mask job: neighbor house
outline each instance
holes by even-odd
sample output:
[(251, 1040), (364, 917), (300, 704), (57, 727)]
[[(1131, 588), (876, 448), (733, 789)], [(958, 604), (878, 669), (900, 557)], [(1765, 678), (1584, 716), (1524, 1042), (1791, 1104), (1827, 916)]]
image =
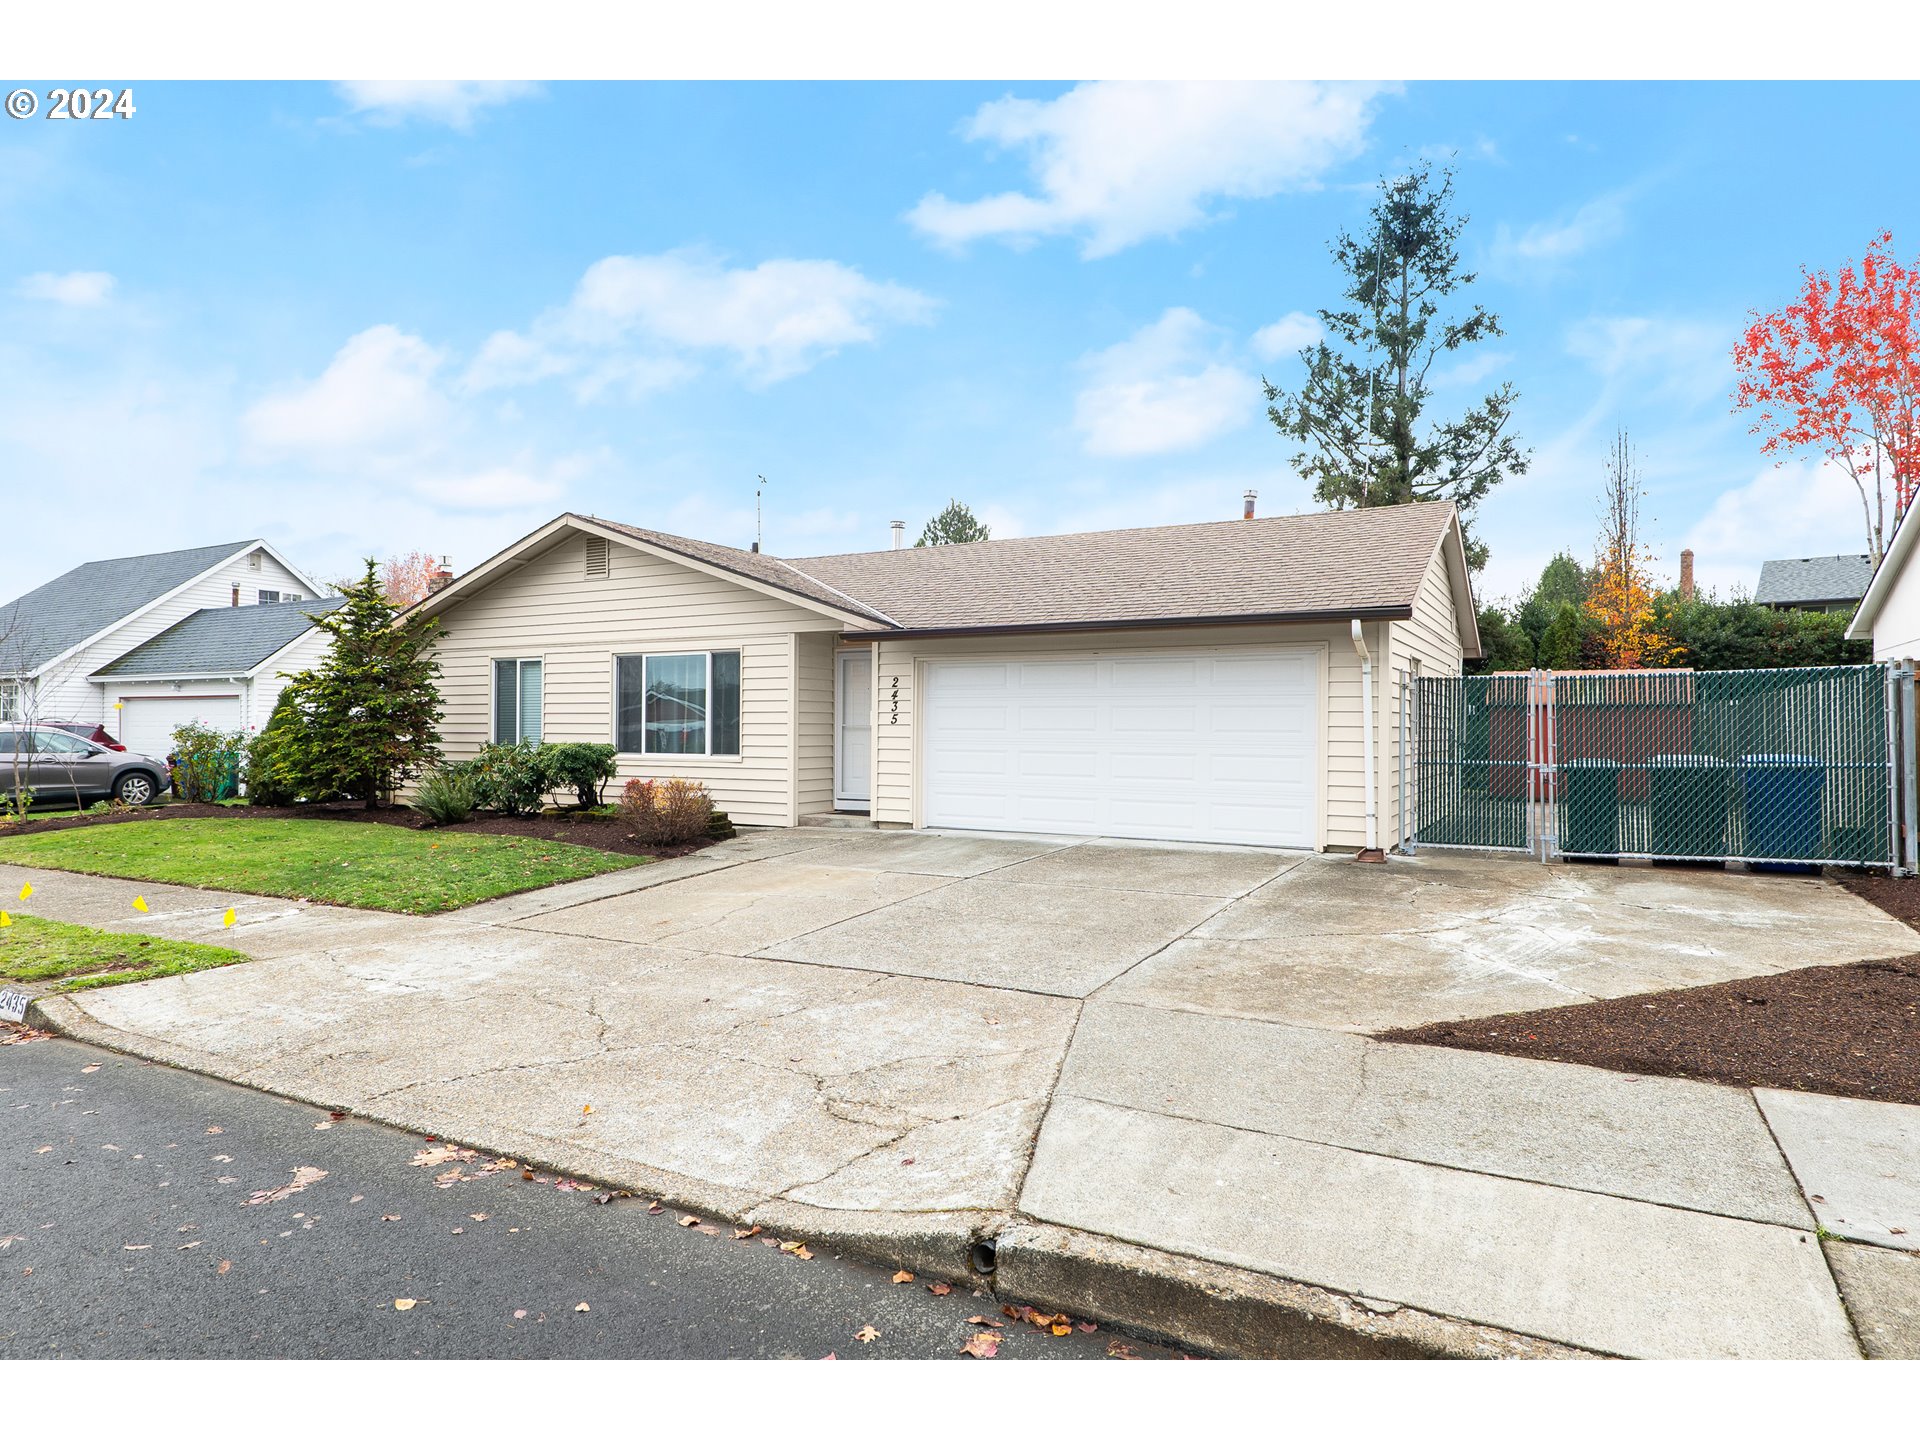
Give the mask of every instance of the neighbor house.
[(1873, 660), (1920, 659), (1920, 569), (1914, 566), (1913, 553), (1920, 538), (1920, 527), (1903, 521), (1896, 531), (1855, 612), (1846, 632), (1847, 639), (1871, 642)]
[(1858, 606), (1874, 575), (1870, 555), (1856, 554), (1765, 560), (1753, 598), (1756, 603), (1773, 608), (1850, 613)]
[(622, 777), (680, 775), (703, 782), (738, 824), (786, 826), (839, 810), (885, 825), (1351, 848), (1366, 845), (1369, 796), (1390, 844), (1399, 765), (1396, 680), (1408, 671), (1451, 675), (1480, 650), (1456, 511), (1436, 504), (977, 542), (851, 554), (786, 559), (575, 514), (561, 515), (417, 604), (409, 614), (438, 616), (444, 747), (456, 759), (493, 740), (612, 742)]
[(312, 624), (311, 612), (330, 592), (261, 539), (85, 563), (0, 608), (0, 718), (102, 724), (134, 752), (165, 755), (175, 727), (193, 720), (226, 730), (262, 727), (284, 685), (281, 675), (309, 667), (324, 655), (329, 638)]

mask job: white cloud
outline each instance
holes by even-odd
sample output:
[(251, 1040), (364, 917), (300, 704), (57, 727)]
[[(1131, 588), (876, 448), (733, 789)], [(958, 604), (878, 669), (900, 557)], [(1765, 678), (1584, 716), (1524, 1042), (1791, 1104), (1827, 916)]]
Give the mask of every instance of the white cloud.
[(588, 268), (567, 304), (537, 319), (525, 335), (504, 331), (491, 337), (466, 374), (464, 385), (476, 390), (533, 382), (554, 375), (575, 375), (583, 400), (618, 386), (631, 392), (662, 388), (693, 373), (693, 356), (705, 351), (730, 355), (749, 383), (768, 384), (801, 373), (846, 345), (873, 343), (886, 325), (927, 323), (938, 306), (930, 297), (902, 285), (869, 279), (858, 270), (832, 261), (777, 259), (738, 269), (695, 251), (678, 251), (657, 255), (607, 257)]
[(521, 456), (515, 463), (427, 476), (414, 480), (413, 489), (421, 497), (456, 510), (495, 511), (550, 506), (566, 493), (571, 484), (604, 460), (603, 456), (577, 455), (540, 467), (530, 456)]
[(1317, 317), (1298, 311), (1293, 311), (1255, 332), (1249, 341), (1252, 351), (1262, 359), (1275, 360), (1293, 355), (1323, 338), (1324, 330)]
[(1688, 317), (1658, 316), (1593, 316), (1568, 328), (1566, 352), (1588, 364), (1609, 386), (1622, 393), (1636, 393), (1695, 404), (1724, 400), (1733, 383), (1730, 353), (1735, 336), (1733, 328)]
[(1517, 233), (1506, 222), (1497, 226), (1490, 250), (1493, 267), (1509, 274), (1525, 269), (1553, 269), (1577, 256), (1620, 237), (1626, 230), (1626, 192), (1614, 192), (1587, 202), (1566, 218), (1557, 221), (1536, 223)]
[(343, 81), (335, 87), (347, 102), (351, 112), (379, 125), (396, 125), (412, 118), (461, 130), (468, 130), (481, 110), (537, 94), (539, 86), (527, 81), (402, 81)]
[(404, 448), (430, 442), (447, 421), (447, 405), (434, 380), (444, 353), (391, 325), (377, 325), (351, 337), (316, 380), (283, 390), (258, 401), (242, 418), (243, 431), (255, 449), (274, 455), (337, 456), (359, 450)]
[(117, 282), (112, 274), (99, 271), (73, 271), (64, 273), (40, 272), (24, 277), (16, 287), (16, 293), (24, 298), (47, 301), (77, 307), (92, 307), (105, 304)]
[(1514, 358), (1509, 352), (1480, 350), (1430, 372), (1429, 384), (1436, 392), (1475, 385), (1493, 375), (1510, 363)]
[(1758, 580), (1761, 563), (1766, 559), (1865, 552), (1865, 523), (1858, 489), (1844, 471), (1826, 463), (1811, 462), (1766, 467), (1745, 484), (1724, 491), (1686, 534), (1681, 546), (1695, 550), (1697, 582), (1726, 595), (1736, 590), (1751, 593)]
[(1126, 340), (1091, 355), (1082, 362), (1091, 379), (1076, 397), (1074, 422), (1088, 454), (1117, 457), (1159, 454), (1194, 448), (1248, 421), (1256, 413), (1259, 388), (1253, 376), (1218, 359), (1212, 329), (1191, 309), (1173, 308)]
[(1034, 192), (1010, 191), (962, 202), (931, 192), (908, 215), (909, 222), (938, 243), (958, 247), (989, 236), (1019, 242), (1060, 234), (1080, 234), (1086, 258), (1108, 255), (1148, 238), (1174, 235), (1211, 218), (1213, 200), (1258, 198), (1315, 186), (1326, 171), (1360, 152), (1377, 98), (1392, 87), (1360, 84), (1124, 82), (1085, 83), (1049, 102), (1006, 97), (980, 106), (962, 131), (966, 138), (1025, 153)]

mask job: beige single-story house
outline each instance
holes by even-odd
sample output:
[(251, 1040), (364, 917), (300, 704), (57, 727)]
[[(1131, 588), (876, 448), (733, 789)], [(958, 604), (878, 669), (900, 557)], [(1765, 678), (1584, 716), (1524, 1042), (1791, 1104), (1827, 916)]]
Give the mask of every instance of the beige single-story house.
[(1451, 504), (1429, 504), (901, 549), (847, 554), (786, 558), (565, 513), (449, 583), (406, 613), (440, 619), (444, 748), (456, 760), (495, 740), (613, 742), (621, 777), (681, 776), (702, 781), (738, 825), (788, 826), (841, 811), (888, 826), (1362, 849), (1381, 844), (1394, 836), (1399, 774), (1399, 681), (1409, 673), (1454, 674), (1480, 647), (1458, 519)]

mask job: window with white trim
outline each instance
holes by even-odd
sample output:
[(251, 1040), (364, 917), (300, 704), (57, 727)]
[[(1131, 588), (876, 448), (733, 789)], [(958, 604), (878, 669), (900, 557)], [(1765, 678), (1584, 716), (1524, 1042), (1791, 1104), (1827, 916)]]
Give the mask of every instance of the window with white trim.
[(18, 721), (21, 717), (21, 697), (22, 687), (20, 681), (0, 680), (0, 723), (10, 723)]
[(619, 752), (651, 755), (740, 756), (741, 652), (734, 650), (619, 656), (615, 658), (615, 745)]
[(540, 742), (543, 736), (543, 661), (536, 658), (494, 659), (493, 667), (493, 741), (502, 744), (513, 744), (521, 741)]
[(280, 603), (281, 598), (280, 591), (263, 589), (257, 592), (257, 603), (264, 605)]

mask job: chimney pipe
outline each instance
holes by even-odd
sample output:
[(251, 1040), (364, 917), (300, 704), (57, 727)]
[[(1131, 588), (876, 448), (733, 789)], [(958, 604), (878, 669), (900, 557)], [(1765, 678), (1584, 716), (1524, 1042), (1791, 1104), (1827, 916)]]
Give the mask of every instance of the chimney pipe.
[(1257, 490), (1249, 489), (1244, 492), (1244, 500), (1243, 519), (1250, 519), (1255, 518), (1255, 506), (1257, 498)]
[(1684, 601), (1692, 601), (1695, 593), (1694, 564), (1695, 556), (1691, 548), (1681, 550), (1678, 590), (1680, 598)]
[(450, 557), (442, 556), (438, 565), (429, 578), (428, 589), (429, 594), (437, 592), (450, 583), (454, 577), (450, 567)]
[(901, 520), (890, 521), (892, 548), (897, 550), (904, 547), (904, 538), (905, 522)]

